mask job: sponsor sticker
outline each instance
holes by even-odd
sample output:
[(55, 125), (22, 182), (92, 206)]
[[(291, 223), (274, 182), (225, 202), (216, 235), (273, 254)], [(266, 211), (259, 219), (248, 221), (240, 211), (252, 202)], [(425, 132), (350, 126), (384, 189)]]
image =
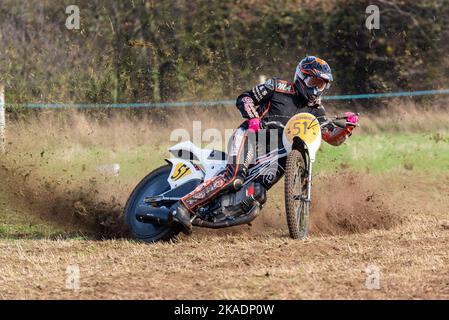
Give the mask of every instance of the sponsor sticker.
[(173, 174), (170, 178), (174, 181), (177, 181), (184, 177), (189, 176), (187, 175), (191, 174), (191, 170), (187, 165), (182, 163), (178, 163), (175, 168), (173, 172)]

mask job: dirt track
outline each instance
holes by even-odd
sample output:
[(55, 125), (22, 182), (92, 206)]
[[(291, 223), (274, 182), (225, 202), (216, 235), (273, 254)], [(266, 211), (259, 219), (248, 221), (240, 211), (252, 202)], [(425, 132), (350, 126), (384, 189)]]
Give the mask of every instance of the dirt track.
[[(382, 231), (361, 235), (330, 237), (313, 237), (305, 242), (291, 241), (284, 234), (275, 232), (257, 236), (232, 236), (194, 237), (176, 244), (159, 244), (150, 246), (128, 242), (56, 241), (0, 241), (2, 273), (0, 278), (1, 298), (30, 298), (34, 299), (63, 298), (126, 299), (130, 298), (161, 299), (173, 298), (194, 299), (223, 298), (288, 299), (344, 298), (449, 298), (449, 278), (447, 248), (449, 241), (448, 232), (435, 223), (428, 223), (426, 230), (400, 230), (394, 233)], [(81, 287), (78, 292), (65, 289), (66, 267), (72, 264), (79, 265), (81, 272)], [(364, 286), (368, 275), (365, 270), (372, 263), (380, 268), (380, 290), (369, 290)]]
[[(352, 201), (341, 201), (339, 192), (333, 194), (335, 200), (328, 204), (324, 201), (329, 195), (330, 190), (315, 198), (317, 203), (321, 197), (321, 208), (316, 208), (311, 237), (305, 241), (294, 241), (288, 238), (283, 224), (282, 209), (275, 206), (264, 209), (263, 216), (252, 226), (217, 232), (199, 230), (191, 237), (182, 237), (178, 243), (147, 245), (130, 241), (76, 241), (0, 240), (0, 297), (41, 299), (54, 298), (82, 298), (107, 299), (149, 298), (153, 299), (184, 298), (202, 299), (211, 298), (299, 299), (348, 298), (449, 298), (449, 232), (447, 208), (449, 190), (444, 180), (439, 184), (412, 184), (409, 176), (387, 184), (388, 179), (373, 182), (369, 179), (351, 188), (351, 178), (347, 177), (349, 191), (353, 194)], [(65, 289), (66, 267), (74, 264), (78, 265), (81, 273), (80, 289), (76, 291)], [(380, 269), (380, 290), (369, 290), (365, 285), (368, 274), (366, 269), (370, 264)], [(373, 186), (386, 185), (384, 194), (371, 194)], [(344, 212), (345, 216), (339, 216), (337, 212)], [(326, 190), (324, 180), (320, 185)], [(273, 203), (279, 203), (274, 196)]]

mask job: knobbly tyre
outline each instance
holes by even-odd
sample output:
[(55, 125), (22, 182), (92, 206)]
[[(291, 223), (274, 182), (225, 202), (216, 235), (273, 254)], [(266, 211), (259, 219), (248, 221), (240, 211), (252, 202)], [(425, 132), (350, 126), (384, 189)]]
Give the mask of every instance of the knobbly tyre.
[[(313, 164), (322, 141), (321, 127), (328, 125), (344, 128), (347, 124), (346, 116), (329, 118), (320, 123), (316, 117), (309, 113), (299, 113), (290, 118), (285, 125), (279, 119), (269, 118), (262, 123), (263, 129), (276, 129), (282, 133), (279, 144), (275, 149), (259, 155), (254, 163), (250, 167), (245, 181), (239, 190), (227, 193), (200, 207), (192, 218), (192, 226), (218, 229), (251, 223), (258, 216), (267, 199), (266, 192), (285, 174), (285, 210), (290, 237), (296, 239), (307, 238), (311, 198)], [(125, 207), (125, 220), (135, 238), (148, 242), (152, 242), (175, 239), (182, 227), (172, 219), (170, 208), (204, 181), (224, 172), (226, 164), (226, 154), (220, 151), (199, 148), (189, 141), (177, 144), (169, 149), (173, 157), (166, 160), (167, 164), (153, 171), (138, 184), (130, 196)]]

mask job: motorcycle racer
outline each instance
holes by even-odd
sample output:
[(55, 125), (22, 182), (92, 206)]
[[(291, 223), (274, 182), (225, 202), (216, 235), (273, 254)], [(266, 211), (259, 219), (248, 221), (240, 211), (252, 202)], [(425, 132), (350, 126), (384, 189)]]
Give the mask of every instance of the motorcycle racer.
[[(245, 120), (233, 134), (228, 150), (228, 158), (225, 172), (200, 184), (197, 188), (182, 198), (176, 205), (171, 208), (172, 218), (183, 226), (183, 233), (191, 234), (191, 216), (199, 206), (204, 205), (218, 196), (230, 190), (238, 190), (242, 185), (245, 179), (249, 165), (255, 154), (254, 145), (249, 142), (248, 136), (259, 131), (261, 127), (261, 120), (267, 117), (274, 117), (279, 116), (286, 123), (288, 119), (296, 114), (304, 112), (313, 114), (322, 123), (328, 122), (325, 109), (321, 103), (321, 96), (330, 86), (333, 81), (331, 69), (326, 61), (314, 56), (308, 56), (300, 61), (296, 69), (293, 82), (273, 78), (243, 93), (237, 98), (236, 105)], [(334, 146), (342, 144), (351, 134), (358, 122), (358, 115), (347, 111), (345, 115), (347, 122), (346, 128), (341, 128), (334, 126), (330, 122), (322, 127), (322, 137), (328, 143)]]

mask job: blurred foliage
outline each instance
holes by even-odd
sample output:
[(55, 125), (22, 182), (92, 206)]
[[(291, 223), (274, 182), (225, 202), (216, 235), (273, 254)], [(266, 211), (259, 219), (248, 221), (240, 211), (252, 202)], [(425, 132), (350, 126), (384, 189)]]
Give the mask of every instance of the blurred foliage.
[[(0, 4), (0, 81), (6, 84), (8, 103), (39, 102), (87, 102), (92, 103), (164, 101), (232, 98), (257, 83), (262, 75), (268, 77), (275, 76), (290, 79), (298, 61), (307, 54), (319, 55), (330, 63), (337, 79), (330, 94), (346, 94), (383, 91), (432, 89), (445, 87), (449, 72), (449, 1), (441, 0), (335, 0), (331, 1), (205, 0), (194, 1), (180, 0), (153, 1), (145, 0), (81, 0), (75, 1), (43, 0), (2, 0)], [(68, 30), (65, 26), (65, 7), (75, 2), (81, 10), (81, 30)], [(370, 30), (365, 27), (366, 8), (370, 3), (380, 7), (380, 30)]]

